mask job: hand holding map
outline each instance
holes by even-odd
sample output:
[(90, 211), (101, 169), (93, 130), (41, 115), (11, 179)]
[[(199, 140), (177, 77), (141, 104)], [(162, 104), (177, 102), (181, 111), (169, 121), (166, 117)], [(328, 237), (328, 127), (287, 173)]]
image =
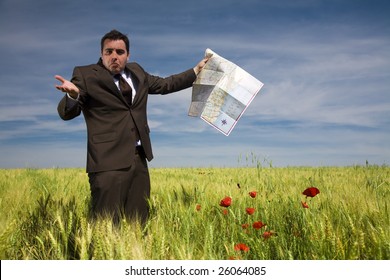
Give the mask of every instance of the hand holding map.
[(196, 80), (193, 85), (192, 96), (192, 101), (190, 106), (188, 116), (199, 117), (227, 136), (228, 136), (246, 109), (262, 87), (263, 83), (259, 81), (241, 68), (220, 56), (208, 48), (205, 53), (205, 57), (211, 57), (198, 75)]

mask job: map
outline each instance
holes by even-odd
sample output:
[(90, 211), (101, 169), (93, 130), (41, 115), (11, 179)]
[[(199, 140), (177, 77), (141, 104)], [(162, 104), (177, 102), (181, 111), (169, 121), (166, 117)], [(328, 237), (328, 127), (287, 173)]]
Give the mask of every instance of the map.
[(192, 99), (188, 115), (194, 117), (199, 117), (212, 126), (227, 136), (229, 135), (244, 112), (251, 102), (255, 97), (264, 84), (238, 66), (215, 53), (211, 49), (206, 49), (205, 56), (210, 58), (202, 70), (198, 75), (196, 80), (193, 85), (192, 95)]

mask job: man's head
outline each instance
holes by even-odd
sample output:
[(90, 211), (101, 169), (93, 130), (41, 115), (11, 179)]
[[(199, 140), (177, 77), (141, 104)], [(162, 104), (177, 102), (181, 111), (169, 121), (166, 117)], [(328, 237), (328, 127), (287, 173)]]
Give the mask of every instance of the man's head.
[(113, 74), (117, 74), (124, 70), (126, 64), (130, 56), (129, 47), (130, 45), (128, 37), (116, 30), (113, 30), (103, 36), (101, 40), (101, 58), (104, 66)]

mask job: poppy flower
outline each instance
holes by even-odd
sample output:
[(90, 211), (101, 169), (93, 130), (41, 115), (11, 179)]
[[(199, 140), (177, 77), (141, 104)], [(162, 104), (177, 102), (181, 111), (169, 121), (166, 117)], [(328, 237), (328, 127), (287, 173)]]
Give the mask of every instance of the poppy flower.
[(249, 216), (250, 215), (254, 214), (255, 210), (255, 208), (246, 208), (246, 212)]
[(306, 203), (308, 202), (305, 202), (301, 201), (302, 207), (305, 208), (309, 208), (308, 204)]
[(196, 211), (200, 211), (201, 210), (201, 206), (202, 205), (198, 204), (196, 206)]
[(247, 223), (243, 224), (242, 223), (242, 228), (245, 229), (247, 229), (249, 226), (249, 224)]
[(302, 194), (307, 196), (306, 197), (306, 198), (309, 197), (314, 197), (318, 194), (320, 193), (319, 189), (315, 187), (310, 187), (306, 189), (305, 189)]
[(249, 195), (253, 198), (255, 198), (257, 194), (257, 192), (256, 191), (253, 191), (249, 192)]
[(247, 252), (249, 251), (249, 247), (243, 243), (239, 243), (235, 245), (234, 248), (235, 251), (242, 251)]
[(223, 209), (222, 213), (224, 214), (222, 215), (228, 215), (228, 213), (229, 213), (227, 209)]
[(265, 224), (260, 221), (257, 221), (253, 223), (253, 228), (257, 230), (261, 229), (263, 227), (267, 225)]
[(221, 200), (219, 205), (223, 207), (228, 207), (230, 206), (232, 202), (232, 198), (230, 197), (226, 197)]
[(271, 236), (275, 234), (274, 232), (270, 231), (265, 231), (262, 235), (263, 238), (266, 239), (270, 238)]

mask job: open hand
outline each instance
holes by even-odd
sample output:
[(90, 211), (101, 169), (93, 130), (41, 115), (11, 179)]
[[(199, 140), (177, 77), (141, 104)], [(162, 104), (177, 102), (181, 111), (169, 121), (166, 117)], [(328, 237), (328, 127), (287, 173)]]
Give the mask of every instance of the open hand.
[(75, 85), (71, 82), (67, 80), (61, 76), (60, 75), (56, 75), (55, 78), (56, 79), (62, 83), (61, 85), (55, 85), (56, 88), (61, 91), (65, 93), (68, 93), (71, 97), (75, 99), (77, 98), (79, 94), (79, 90), (76, 85)]

